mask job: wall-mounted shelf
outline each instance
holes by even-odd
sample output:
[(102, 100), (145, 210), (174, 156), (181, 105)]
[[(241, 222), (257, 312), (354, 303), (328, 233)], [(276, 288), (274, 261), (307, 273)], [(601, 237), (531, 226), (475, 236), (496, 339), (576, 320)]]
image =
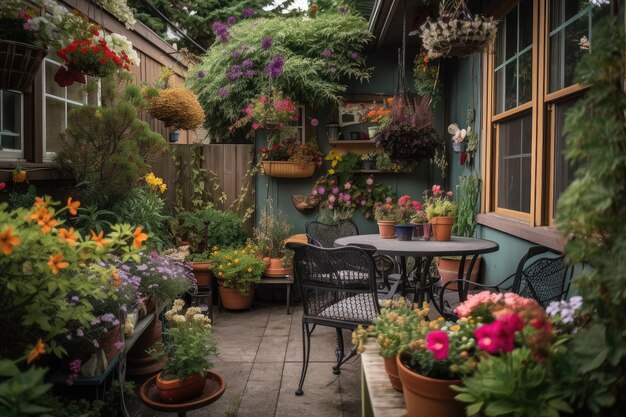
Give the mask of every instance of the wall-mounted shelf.
[(412, 172), (410, 171), (393, 171), (381, 170), (373, 169), (375, 170), (363, 169), (358, 169), (353, 171), (353, 172), (358, 173), (379, 173), (398, 174), (406, 174)]
[(374, 144), (375, 142), (376, 141), (369, 139), (371, 140), (335, 140), (329, 141), (329, 144), (334, 145), (345, 145)]

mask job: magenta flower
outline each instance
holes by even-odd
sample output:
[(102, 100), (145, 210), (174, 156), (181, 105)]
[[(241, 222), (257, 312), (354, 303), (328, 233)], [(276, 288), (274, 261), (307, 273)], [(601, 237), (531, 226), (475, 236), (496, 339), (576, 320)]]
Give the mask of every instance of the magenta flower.
[(391, 197), (387, 197), (385, 200), (385, 201), (387, 204), (391, 204), (392, 202), (393, 201)]
[(319, 123), (318, 119), (314, 118), (310, 121), (311, 126), (316, 127), (320, 124)]
[(416, 211), (420, 211), (422, 208), (422, 207), (421, 203), (417, 201), (413, 201), (412, 203), (413, 207)]
[(373, 178), (369, 177), (366, 181), (366, 184), (371, 186), (374, 182)]
[(337, 194), (339, 193), (339, 188), (337, 187), (333, 187), (332, 189), (332, 193), (336, 195)]
[(228, 26), (231, 26), (236, 23), (237, 19), (233, 16), (229, 16), (226, 22)]
[(252, 17), (257, 14), (256, 13), (255, 9), (254, 9), (250, 7), (247, 7), (243, 9), (242, 14), (244, 17), (248, 18)]
[(325, 50), (321, 53), (322, 57), (326, 58), (327, 59), (331, 57), (332, 56), (332, 52), (328, 49), (323, 49)]
[(263, 50), (268, 50), (273, 44), (273, 39), (270, 37), (264, 37), (261, 42), (261, 46)]
[(321, 186), (318, 188), (318, 192), (320, 195), (324, 195), (326, 191), (325, 187)]
[(429, 333), (426, 338), (427, 348), (429, 350), (433, 353), (434, 358), (437, 360), (443, 360), (447, 358), (449, 349), (449, 339), (448, 335), (445, 331), (437, 330)]
[(495, 354), (499, 352), (500, 346), (499, 339), (495, 335), (494, 329), (492, 325), (483, 325), (475, 330), (474, 335), (477, 341), (477, 346), (481, 349), (491, 354)]

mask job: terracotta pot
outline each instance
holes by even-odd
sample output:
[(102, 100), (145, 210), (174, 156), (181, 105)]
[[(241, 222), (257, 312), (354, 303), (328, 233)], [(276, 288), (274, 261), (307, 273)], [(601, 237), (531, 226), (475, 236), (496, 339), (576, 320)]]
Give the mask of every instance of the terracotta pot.
[[(460, 264), (461, 260), (456, 258), (449, 258), (439, 257), (437, 260), (437, 268), (442, 281), (442, 285), (445, 285), (447, 282), (458, 279), (458, 272), (460, 268)], [(470, 278), (471, 282), (477, 282), (478, 276), (479, 276), (480, 266), (482, 258), (479, 256), (472, 270)], [(466, 279), (466, 274), (472, 259), (466, 259), (464, 266), (463, 279)], [(456, 283), (449, 285), (447, 288), (454, 290), (459, 289)], [(469, 289), (474, 289), (473, 284)]]
[(190, 375), (185, 378), (182, 381), (177, 378), (168, 379), (164, 379), (162, 373), (158, 373), (156, 380), (156, 385), (159, 397), (165, 402), (170, 403), (180, 403), (194, 398), (200, 395), (204, 389), (206, 381), (205, 377), (197, 374)]
[(269, 259), (265, 262), (269, 262), (269, 264), (264, 271), (264, 275), (272, 277), (281, 277), (292, 273), (292, 268), (284, 268), (282, 265), (282, 258), (267, 258)]
[(379, 233), (381, 238), (386, 239), (392, 239), (396, 238), (396, 222), (394, 221), (378, 221)]
[(107, 336), (101, 342), (101, 348), (104, 352), (107, 360), (110, 363), (113, 359), (120, 349), (115, 346), (116, 342), (121, 341), (121, 328), (119, 324), (108, 331)]
[(138, 382), (143, 382), (160, 372), (163, 368), (164, 363), (154, 358), (145, 351), (153, 347), (156, 342), (162, 340), (162, 330), (163, 326), (160, 319), (156, 317), (139, 337), (128, 353), (127, 358), (126, 378)]
[(445, 217), (435, 217), (431, 219), (432, 228), (435, 240), (438, 241), (449, 241), (451, 237), (452, 226), (453, 226), (456, 217), (448, 216)]
[(465, 409), (464, 405), (453, 398), (458, 394), (449, 387), (452, 385), (459, 385), (463, 382), (460, 379), (456, 380), (443, 380), (426, 377), (414, 372), (406, 367), (402, 361), (401, 357), (399, 354), (396, 359), (399, 375), (403, 388), (403, 393), (408, 414), (408, 417), (428, 416), (429, 417), (465, 417)]
[(219, 292), (221, 301), (224, 308), (231, 310), (240, 310), (249, 309), (251, 306), (253, 301), (255, 288), (254, 284), (251, 284), (247, 295), (241, 295), (237, 288), (233, 288), (225, 287), (220, 284), (219, 288)]
[(392, 386), (396, 391), (402, 392), (403, 390), (402, 383), (399, 377), (397, 364), (395, 356), (391, 358), (384, 358), (384, 364), (385, 370), (388, 376)]
[(210, 269), (210, 262), (192, 262), (192, 269), (199, 287), (206, 286), (211, 286), (213, 277)]
[(315, 169), (315, 163), (311, 162), (312, 163), (298, 164), (293, 162), (283, 161), (263, 161), (262, 163), (264, 174), (271, 177), (290, 178), (307, 178), (313, 176)]

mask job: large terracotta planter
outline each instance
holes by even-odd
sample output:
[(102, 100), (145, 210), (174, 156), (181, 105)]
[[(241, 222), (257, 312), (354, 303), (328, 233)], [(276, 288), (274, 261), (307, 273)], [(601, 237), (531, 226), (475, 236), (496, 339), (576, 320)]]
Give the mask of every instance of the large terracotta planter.
[(451, 389), (451, 385), (459, 385), (463, 382), (460, 380), (443, 380), (426, 377), (414, 372), (406, 367), (402, 361), (402, 357), (399, 354), (396, 359), (399, 375), (403, 388), (403, 393), (408, 414), (408, 417), (465, 417), (465, 412), (464, 405), (453, 398), (457, 393)]
[(384, 364), (385, 370), (388, 376), (392, 386), (396, 391), (402, 392), (403, 390), (402, 383), (399, 377), (397, 364), (395, 356), (391, 358), (384, 358)]
[(210, 270), (210, 262), (192, 262), (192, 269), (199, 287), (208, 286), (212, 285), (212, 273)]
[[(460, 268), (460, 264), (461, 260), (456, 258), (451, 258), (439, 257), (437, 260), (437, 266), (438, 272), (442, 280), (442, 284), (444, 285), (448, 282), (458, 279), (458, 272)], [(471, 273), (470, 280), (476, 283), (479, 275), (480, 267), (482, 258), (479, 256), (476, 261)], [(466, 275), (472, 259), (466, 259), (464, 266), (463, 279), (466, 279)], [(458, 289), (457, 283), (452, 283), (447, 288), (454, 290)], [(468, 289), (473, 289), (473, 285)]]
[(384, 221), (382, 220), (377, 222), (379, 229), (379, 234), (382, 239), (392, 239), (396, 238), (396, 221)]
[(264, 271), (264, 275), (271, 277), (283, 277), (286, 275), (291, 274), (293, 268), (284, 268), (282, 265), (282, 258), (264, 258), (268, 264)]
[(431, 220), (433, 234), (436, 241), (449, 241), (451, 237), (452, 226), (453, 226), (456, 217), (447, 216), (445, 217), (433, 217)]
[(121, 349), (115, 344), (121, 340), (121, 326), (117, 325), (108, 331), (107, 336), (103, 339), (101, 343), (101, 347), (105, 354), (108, 363), (110, 363), (119, 351)]
[(252, 305), (254, 297), (254, 292), (255, 288), (254, 284), (251, 284), (247, 295), (243, 295), (239, 292), (237, 288), (233, 288), (225, 287), (220, 284), (219, 288), (219, 292), (221, 301), (224, 308), (231, 310), (240, 310), (249, 309)]
[(160, 372), (163, 368), (163, 360), (157, 360), (146, 352), (148, 349), (153, 347), (155, 343), (162, 340), (162, 322), (157, 316), (139, 337), (127, 355), (127, 361), (126, 378), (138, 382), (143, 382)]
[(304, 164), (298, 164), (293, 162), (283, 161), (263, 161), (262, 164), (265, 175), (273, 177), (286, 178), (307, 178), (313, 176), (315, 169), (315, 165), (313, 162)]
[(46, 49), (23, 43), (4, 40), (0, 40), (0, 89), (8, 89), (26, 92), (30, 90), (34, 79), (44, 59), (48, 52)]
[(201, 394), (205, 385), (205, 377), (197, 374), (188, 376), (181, 381), (177, 378), (167, 379), (163, 378), (163, 373), (158, 373), (156, 380), (156, 385), (159, 397), (165, 402), (170, 403), (180, 403), (194, 398)]

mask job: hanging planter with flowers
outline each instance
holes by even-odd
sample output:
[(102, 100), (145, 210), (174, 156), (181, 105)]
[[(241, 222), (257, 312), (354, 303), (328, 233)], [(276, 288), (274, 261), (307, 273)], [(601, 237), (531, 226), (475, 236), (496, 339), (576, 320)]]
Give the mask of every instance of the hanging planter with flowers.
[(488, 43), (495, 38), (498, 22), (492, 18), (479, 15), (472, 15), (464, 0), (443, 0), (440, 4), (440, 14), (438, 20), (427, 20), (418, 31), (422, 41), (422, 45), (430, 58), (465, 56), (483, 50)]

